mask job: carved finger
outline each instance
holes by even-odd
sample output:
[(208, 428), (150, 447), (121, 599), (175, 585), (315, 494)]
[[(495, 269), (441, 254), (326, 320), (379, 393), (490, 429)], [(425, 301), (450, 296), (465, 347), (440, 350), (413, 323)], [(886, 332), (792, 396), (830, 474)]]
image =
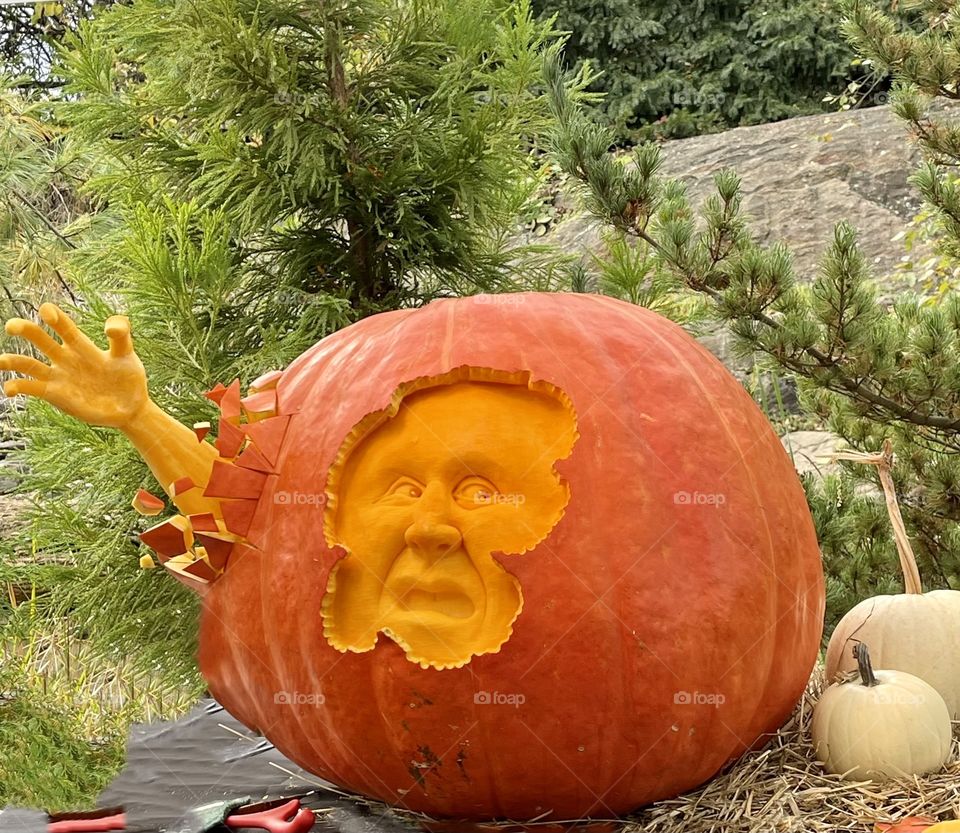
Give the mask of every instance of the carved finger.
[(0, 354), (0, 370), (16, 372), (31, 377), (41, 380), (47, 380), (51, 372), (51, 367), (31, 357), (15, 354)]
[(47, 382), (38, 380), (28, 379), (13, 379), (4, 383), (3, 388), (4, 392), (7, 397), (12, 397), (21, 394), (43, 398), (45, 392), (47, 387)]
[(126, 316), (114, 315), (107, 319), (105, 326), (105, 332), (109, 342), (110, 355), (116, 358), (121, 358), (133, 353), (133, 347), (129, 320)]
[(56, 360), (62, 352), (63, 346), (54, 339), (37, 324), (20, 318), (16, 318), (6, 321), (5, 330), (9, 335), (22, 337), (28, 340), (41, 352), (52, 360)]
[(70, 346), (87, 345), (94, 347), (92, 343), (67, 314), (53, 303), (48, 302), (41, 305), (39, 312), (41, 319), (52, 329), (57, 333), (65, 344)]

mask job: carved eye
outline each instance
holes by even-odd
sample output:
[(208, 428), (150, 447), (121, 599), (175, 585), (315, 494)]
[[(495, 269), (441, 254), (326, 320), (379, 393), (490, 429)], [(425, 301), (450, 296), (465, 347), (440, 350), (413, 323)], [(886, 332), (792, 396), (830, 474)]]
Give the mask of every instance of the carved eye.
[(420, 498), (423, 493), (423, 488), (420, 484), (413, 480), (408, 478), (401, 478), (393, 484), (387, 492), (387, 496), (404, 498), (414, 500)]
[(492, 483), (484, 478), (477, 476), (471, 476), (464, 479), (457, 487), (454, 492), (454, 499), (465, 508), (472, 509), (493, 504), (498, 493), (497, 487)]

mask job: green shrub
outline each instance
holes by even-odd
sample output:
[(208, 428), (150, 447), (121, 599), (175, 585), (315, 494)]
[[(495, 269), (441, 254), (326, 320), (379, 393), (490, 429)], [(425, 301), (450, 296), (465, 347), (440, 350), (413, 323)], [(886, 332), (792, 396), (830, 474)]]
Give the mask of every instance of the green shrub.
[(39, 685), (27, 683), (24, 678), (5, 669), (0, 674), (0, 807), (7, 805), (44, 808), (51, 811), (74, 810), (90, 805), (95, 795), (106, 786), (122, 763), (126, 735), (114, 721), (100, 721), (101, 737), (91, 738), (86, 724), (91, 707), (55, 702)]
[(558, 15), (558, 25), (572, 33), (566, 49), (566, 59), (572, 64), (588, 61), (604, 74), (591, 88), (607, 93), (600, 110), (621, 136), (678, 138), (738, 125), (766, 122), (827, 109), (824, 97), (842, 90), (847, 82), (860, 76), (863, 71), (851, 65), (854, 54), (839, 35), (839, 14), (831, 0), (800, 0), (789, 4), (768, 0), (663, 0), (659, 2), (620, 0), (535, 0), (541, 13)]

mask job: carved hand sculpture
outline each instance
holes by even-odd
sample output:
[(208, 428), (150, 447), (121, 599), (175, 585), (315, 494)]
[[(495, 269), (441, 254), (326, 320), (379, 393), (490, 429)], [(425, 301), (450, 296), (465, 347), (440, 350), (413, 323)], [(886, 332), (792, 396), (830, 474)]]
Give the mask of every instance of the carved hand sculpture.
[(38, 324), (21, 318), (10, 319), (4, 328), (9, 335), (26, 339), (47, 358), (49, 364), (24, 355), (0, 354), (0, 370), (17, 372), (23, 377), (5, 381), (3, 391), (9, 397), (22, 394), (45, 400), (65, 413), (91, 425), (116, 428), (128, 437), (179, 509), (187, 514), (207, 512), (220, 516), (219, 501), (203, 496), (201, 488), (174, 496), (171, 485), (186, 476), (201, 486), (208, 482), (213, 464), (218, 456), (215, 448), (207, 443), (199, 443), (194, 432), (161, 410), (149, 397), (144, 366), (134, 350), (129, 320), (124, 316), (110, 316), (104, 326), (110, 348), (101, 351), (56, 304), (46, 303), (39, 308), (40, 317), (59, 337), (59, 342)]

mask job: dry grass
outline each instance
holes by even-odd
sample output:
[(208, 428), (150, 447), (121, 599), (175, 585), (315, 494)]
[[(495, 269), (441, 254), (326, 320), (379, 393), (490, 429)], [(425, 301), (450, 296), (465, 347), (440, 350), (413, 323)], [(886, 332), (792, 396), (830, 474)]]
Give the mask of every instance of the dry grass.
[(82, 640), (50, 633), (33, 633), (28, 640), (0, 642), (0, 661), (7, 670), (17, 670), (19, 678), (54, 702), (81, 710), (90, 717), (92, 726), (108, 714), (126, 713), (127, 721), (149, 722), (162, 719), (173, 719), (191, 708), (200, 693), (186, 686), (178, 687), (158, 676), (150, 676), (134, 670), (129, 662), (120, 659), (111, 661), (97, 654)]
[(960, 751), (955, 733), (953, 763), (936, 774), (908, 781), (885, 783), (843, 781), (837, 776), (826, 774), (814, 759), (810, 739), (810, 724), (813, 707), (823, 686), (822, 669), (818, 667), (793, 718), (762, 750), (750, 753), (701, 789), (673, 799), (661, 801), (634, 815), (625, 833), (819, 833), (839, 831), (871, 831), (875, 822), (895, 821), (907, 816), (927, 815), (944, 820), (960, 817)]

